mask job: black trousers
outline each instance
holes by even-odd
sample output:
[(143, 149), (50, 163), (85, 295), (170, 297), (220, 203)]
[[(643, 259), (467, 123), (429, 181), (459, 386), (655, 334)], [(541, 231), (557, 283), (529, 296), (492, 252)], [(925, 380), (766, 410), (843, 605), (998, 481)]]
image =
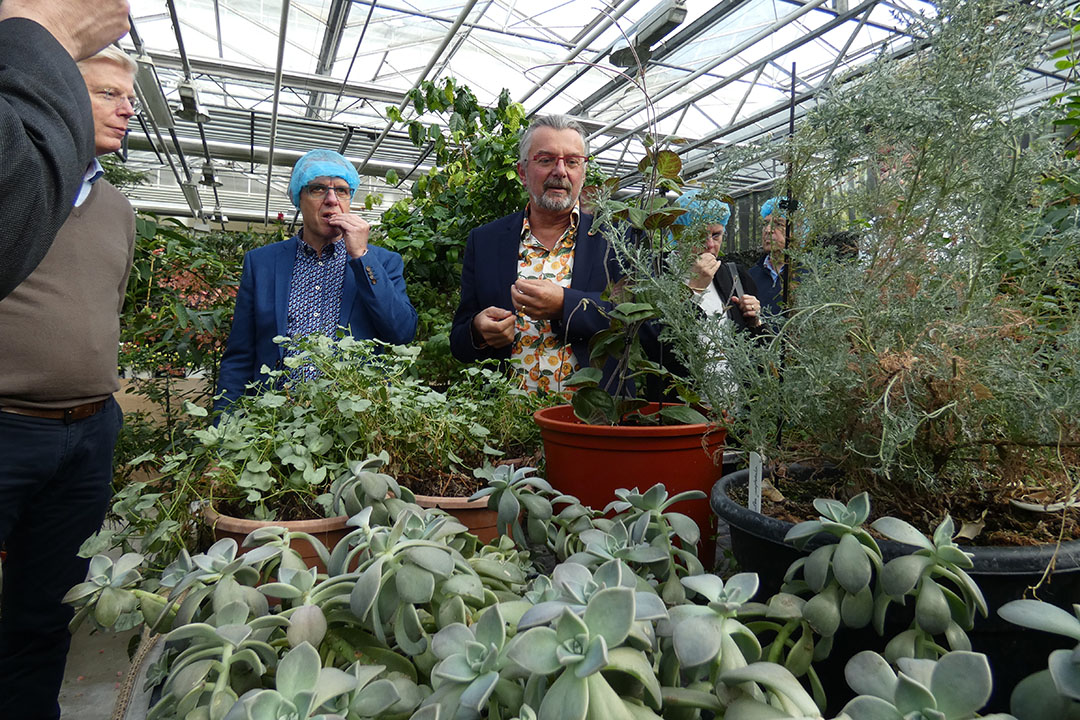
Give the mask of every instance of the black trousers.
[(60, 601), (69, 589), (85, 579), (89, 560), (76, 556), (82, 542), (101, 527), (111, 495), (113, 449), (122, 421), (121, 409), (111, 398), (102, 410), (88, 418), (67, 424), (62, 421), (0, 412), (0, 541), (8, 553), (2, 569), (2, 603), (0, 607), (0, 718), (17, 720), (56, 720), (60, 714), (58, 699), (71, 637), (67, 627), (74, 612)]

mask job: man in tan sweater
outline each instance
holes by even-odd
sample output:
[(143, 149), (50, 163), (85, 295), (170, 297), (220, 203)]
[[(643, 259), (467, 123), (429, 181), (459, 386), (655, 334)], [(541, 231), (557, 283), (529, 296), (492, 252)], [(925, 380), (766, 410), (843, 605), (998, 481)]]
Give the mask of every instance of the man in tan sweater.
[[(66, 590), (84, 579), (89, 562), (76, 556), (81, 543), (101, 526), (111, 495), (112, 455), (123, 415), (111, 395), (118, 389), (117, 368), (119, 320), (134, 249), (134, 214), (126, 198), (101, 177), (101, 167), (95, 159), (88, 169), (70, 214), (38, 267), (0, 303), (0, 542), (6, 549), (0, 617), (0, 719), (53, 720), (59, 717), (58, 695), (70, 640), (67, 626), (73, 611), (61, 602)], [(93, 110), (95, 152), (99, 156), (119, 149), (133, 114), (135, 62), (117, 49), (111, 47), (79, 63)]]

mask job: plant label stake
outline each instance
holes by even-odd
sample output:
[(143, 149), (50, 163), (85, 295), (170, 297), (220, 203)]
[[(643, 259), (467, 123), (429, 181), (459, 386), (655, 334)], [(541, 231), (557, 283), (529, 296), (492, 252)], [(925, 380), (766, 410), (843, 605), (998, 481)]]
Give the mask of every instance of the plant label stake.
[(762, 465), (761, 456), (755, 452), (749, 452), (749, 459), (748, 507), (751, 511), (761, 513), (762, 481)]

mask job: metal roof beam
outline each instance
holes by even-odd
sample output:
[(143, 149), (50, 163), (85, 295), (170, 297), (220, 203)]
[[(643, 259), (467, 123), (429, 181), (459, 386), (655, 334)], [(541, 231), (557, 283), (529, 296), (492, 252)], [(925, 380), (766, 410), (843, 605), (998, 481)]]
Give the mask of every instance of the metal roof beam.
[[(331, 5), (327, 18), (327, 23), (316, 65), (315, 74), (322, 76), (329, 76), (333, 66), (342, 41), (343, 34), (348, 18), (352, 0), (331, 0)], [(306, 113), (306, 117), (317, 117), (318, 110), (322, 99), (322, 94), (316, 91), (310, 93), (309, 105)]]
[[(192, 57), (188, 57), (192, 72), (216, 77), (267, 85), (274, 85), (275, 71), (264, 67), (217, 59)], [(343, 88), (341, 81), (326, 76), (282, 70), (281, 85), (297, 90), (336, 93)], [(404, 100), (404, 92), (372, 83), (358, 82), (348, 82), (344, 88), (343, 93), (378, 101), (399, 103)], [(183, 65), (176, 52), (149, 50), (148, 52), (156, 67), (183, 71)]]

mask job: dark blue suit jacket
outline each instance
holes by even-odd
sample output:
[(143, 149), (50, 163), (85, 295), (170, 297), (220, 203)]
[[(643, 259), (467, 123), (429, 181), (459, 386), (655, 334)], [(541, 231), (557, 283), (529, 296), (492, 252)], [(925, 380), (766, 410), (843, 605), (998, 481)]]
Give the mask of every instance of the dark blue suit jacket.
[[(464, 363), (491, 358), (505, 361), (510, 358), (511, 348), (477, 348), (473, 343), (471, 328), (473, 317), (491, 305), (513, 311), (510, 288), (517, 278), (518, 253), (525, 211), (520, 211), (475, 229), (469, 235), (463, 263), (460, 302), (454, 317), (450, 340), (452, 354)], [(552, 321), (553, 329), (562, 340), (571, 344), (578, 362), (584, 367), (589, 364), (588, 340), (597, 332), (610, 326), (608, 319), (597, 310), (597, 305), (610, 309), (611, 304), (600, 299), (609, 282), (620, 277), (613, 250), (602, 236), (590, 233), (593, 217), (581, 212), (575, 244), (574, 264), (570, 286), (565, 289), (562, 319)]]
[[(215, 410), (225, 407), (243, 394), (248, 383), (266, 378), (260, 371), (264, 365), (271, 369), (278, 368), (283, 356), (283, 347), (273, 342), (274, 336), (287, 336), (287, 317), (289, 294), (298, 236), (253, 250), (245, 255), (231, 333), (220, 366), (218, 391), (226, 394), (215, 403)], [(417, 313), (408, 298), (403, 275), (403, 261), (399, 253), (370, 245), (368, 251), (360, 258), (348, 260), (343, 283), (339, 326), (347, 327), (356, 339), (376, 339), (395, 344), (409, 343), (414, 337), (417, 326)]]

